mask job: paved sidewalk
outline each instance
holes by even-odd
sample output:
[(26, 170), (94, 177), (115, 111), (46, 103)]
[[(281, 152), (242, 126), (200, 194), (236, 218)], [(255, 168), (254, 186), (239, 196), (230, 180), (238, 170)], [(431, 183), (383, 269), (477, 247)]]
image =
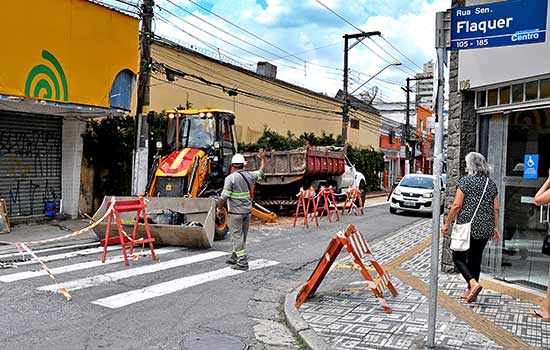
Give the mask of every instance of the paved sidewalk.
[[(342, 253), (335, 269), (328, 274), (315, 296), (304, 304), (299, 311), (303, 318), (317, 337), (318, 344), (326, 343), (332, 349), (423, 349), (426, 339), (427, 329), (430, 264), (431, 220), (427, 220), (371, 245), (375, 257), (390, 273), (399, 294), (396, 298), (386, 292), (387, 299), (394, 311), (390, 314), (384, 313), (369, 289), (366, 289), (359, 271), (352, 268), (351, 260)], [(528, 316), (528, 312), (539, 307), (543, 300), (542, 294), (489, 280), (482, 282), (484, 288), (476, 303), (468, 304), (458, 297), (465, 289), (465, 282), (459, 274), (440, 274), (436, 338), (437, 349), (550, 349), (550, 323)], [(322, 345), (313, 345), (313, 349), (322, 349)]]

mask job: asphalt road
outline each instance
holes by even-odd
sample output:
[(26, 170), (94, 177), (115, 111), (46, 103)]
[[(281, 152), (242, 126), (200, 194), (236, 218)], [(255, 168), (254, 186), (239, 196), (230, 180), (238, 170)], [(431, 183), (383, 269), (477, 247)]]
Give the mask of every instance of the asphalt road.
[[(318, 228), (292, 227), (291, 219), (283, 219), (281, 223), (273, 225), (254, 225), (249, 234), (248, 248), (251, 261), (260, 259), (258, 269), (233, 275), (225, 263), (226, 256), (216, 255), (216, 251), (229, 253), (231, 245), (229, 241), (216, 242), (210, 251), (202, 251), (185, 249), (160, 254), (160, 267), (172, 262), (176, 265), (153, 271), (134, 270), (153, 265), (150, 257), (143, 257), (126, 267), (122, 262), (84, 268), (80, 264), (98, 261), (101, 254), (96, 253), (51, 261), (46, 264), (52, 269), (70, 266), (74, 270), (55, 274), (59, 280), (76, 289), (69, 291), (73, 299), (67, 302), (61, 294), (41, 289), (52, 289), (53, 281), (47, 276), (27, 277), (19, 275), (21, 280), (6, 282), (7, 277), (16, 273), (41, 270), (37, 264), (22, 265), (17, 268), (0, 269), (0, 349), (184, 349), (197, 350), (199, 341), (211, 342), (217, 339), (210, 336), (231, 336), (236, 338), (223, 340), (227, 350), (239, 349), (240, 344), (248, 344), (251, 349), (294, 349), (299, 347), (285, 326), (281, 310), (284, 295), (305, 281), (336, 231), (352, 223), (372, 242), (407, 225), (427, 217), (416, 215), (390, 215), (385, 204), (366, 208), (365, 216), (346, 216), (339, 222), (328, 223), (325, 217)], [(73, 247), (66, 250), (43, 253), (42, 256), (74, 252)], [(108, 256), (117, 257), (121, 251), (113, 250)], [(261, 268), (261, 263), (274, 265)], [(225, 349), (217, 345), (210, 349)]]

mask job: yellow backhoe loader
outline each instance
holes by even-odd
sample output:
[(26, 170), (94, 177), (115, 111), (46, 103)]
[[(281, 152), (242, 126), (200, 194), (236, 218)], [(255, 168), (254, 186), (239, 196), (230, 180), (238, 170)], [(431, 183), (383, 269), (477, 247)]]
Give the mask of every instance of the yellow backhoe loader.
[[(153, 199), (157, 197), (175, 197), (185, 198), (212, 197), (217, 199), (222, 190), (225, 177), (231, 172), (231, 158), (238, 151), (235, 129), (235, 114), (230, 111), (215, 109), (204, 109), (194, 110), (176, 109), (167, 111), (168, 120), (165, 143), (156, 145), (158, 151), (147, 187), (147, 196)], [(228, 231), (228, 214), (225, 210), (215, 216), (215, 239), (223, 239)], [(273, 222), (276, 218), (276, 214), (260, 206), (255, 204), (253, 208), (253, 215), (265, 221)]]

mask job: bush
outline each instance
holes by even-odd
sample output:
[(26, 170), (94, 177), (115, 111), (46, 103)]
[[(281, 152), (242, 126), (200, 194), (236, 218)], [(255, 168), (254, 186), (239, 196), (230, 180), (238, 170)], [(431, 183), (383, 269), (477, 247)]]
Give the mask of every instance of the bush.
[(135, 142), (135, 121), (133, 117), (127, 116), (116, 116), (114, 117), (109, 117), (99, 120), (92, 120), (88, 121), (85, 132), (83, 136), (83, 155), (91, 166), (95, 169), (94, 184), (94, 191), (95, 197), (101, 199), (105, 195), (131, 195), (132, 156)]

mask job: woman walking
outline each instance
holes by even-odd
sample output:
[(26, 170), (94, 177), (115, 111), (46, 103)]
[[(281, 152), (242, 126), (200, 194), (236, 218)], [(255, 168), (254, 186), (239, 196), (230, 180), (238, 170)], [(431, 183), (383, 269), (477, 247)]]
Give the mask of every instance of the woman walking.
[(499, 240), (498, 223), (498, 213), (499, 207), (497, 186), (489, 177), (490, 170), (485, 158), (481, 153), (471, 152), (465, 158), (468, 175), (460, 179), (452, 207), (442, 228), (442, 233), (446, 234), (452, 221), (456, 218), (456, 225), (471, 223), (470, 240), (469, 248), (464, 251), (453, 250), (452, 254), (454, 263), (468, 284), (468, 291), (460, 296), (469, 303), (475, 302), (482, 289), (479, 280), (483, 251), (488, 241), (492, 236)]
[[(549, 171), (549, 177), (543, 185), (539, 190), (535, 196), (534, 204), (540, 206), (550, 203), (550, 168)], [(550, 321), (550, 270), (549, 272), (549, 284), (547, 290), (547, 294), (545, 300), (541, 309), (530, 312), (529, 315), (541, 318), (545, 321)], [(550, 235), (550, 228), (548, 233)]]

